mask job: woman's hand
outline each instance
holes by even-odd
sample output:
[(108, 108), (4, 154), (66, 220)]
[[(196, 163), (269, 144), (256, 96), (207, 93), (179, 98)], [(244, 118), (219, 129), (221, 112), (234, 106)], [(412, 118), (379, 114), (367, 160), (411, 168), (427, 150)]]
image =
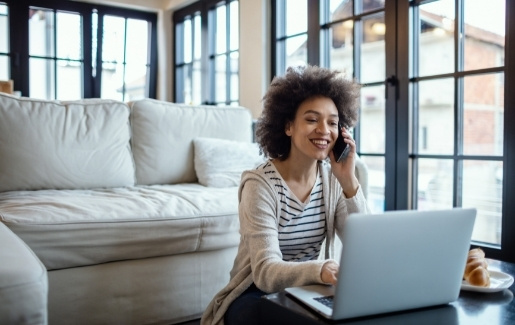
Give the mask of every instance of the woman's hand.
[(347, 129), (343, 128), (341, 130), (345, 142), (350, 146), (349, 154), (340, 161), (341, 162), (337, 162), (331, 149), (329, 154), (332, 171), (338, 180), (343, 190), (345, 197), (349, 198), (354, 196), (357, 192), (359, 185), (359, 183), (355, 175), (356, 144)]
[(339, 264), (332, 260), (328, 260), (322, 267), (321, 274), (321, 279), (323, 283), (335, 285), (336, 284), (339, 270)]

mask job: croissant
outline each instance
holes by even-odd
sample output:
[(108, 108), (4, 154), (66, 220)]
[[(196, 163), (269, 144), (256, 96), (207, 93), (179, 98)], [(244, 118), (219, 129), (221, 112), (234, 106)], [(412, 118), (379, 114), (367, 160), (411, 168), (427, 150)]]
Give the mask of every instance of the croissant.
[(485, 258), (485, 253), (480, 248), (476, 248), (469, 251), (463, 277), (469, 284), (477, 286), (486, 287), (490, 287), (490, 275), (487, 269), (488, 265)]

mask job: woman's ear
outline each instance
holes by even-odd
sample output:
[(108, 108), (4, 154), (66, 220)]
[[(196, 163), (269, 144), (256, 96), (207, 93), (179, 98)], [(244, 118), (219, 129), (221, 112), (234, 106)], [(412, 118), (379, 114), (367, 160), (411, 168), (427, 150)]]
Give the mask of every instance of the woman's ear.
[(293, 122), (287, 122), (285, 126), (285, 134), (290, 137), (291, 137), (292, 133), (291, 131), (292, 123)]

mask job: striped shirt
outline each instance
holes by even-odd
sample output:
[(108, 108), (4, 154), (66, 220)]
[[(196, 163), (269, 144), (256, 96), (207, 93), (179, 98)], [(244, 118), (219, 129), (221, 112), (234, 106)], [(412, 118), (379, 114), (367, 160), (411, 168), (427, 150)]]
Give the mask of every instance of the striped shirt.
[(324, 207), (322, 178), (318, 170), (316, 180), (309, 197), (306, 202), (302, 202), (295, 196), (274, 166), (270, 161), (261, 166), (276, 190), (282, 204), (278, 228), (280, 249), (285, 261), (301, 261), (314, 260), (318, 258), (326, 233), (325, 206)]

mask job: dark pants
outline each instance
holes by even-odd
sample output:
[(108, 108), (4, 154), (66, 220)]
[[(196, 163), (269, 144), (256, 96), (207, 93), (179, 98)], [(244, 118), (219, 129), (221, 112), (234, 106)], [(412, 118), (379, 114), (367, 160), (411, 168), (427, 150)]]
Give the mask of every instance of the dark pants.
[(259, 305), (260, 297), (266, 294), (266, 293), (260, 290), (253, 284), (234, 301), (230, 305), (224, 316), (224, 323), (227, 325), (236, 325), (240, 324), (251, 325), (256, 325), (260, 324), (260, 314)]

